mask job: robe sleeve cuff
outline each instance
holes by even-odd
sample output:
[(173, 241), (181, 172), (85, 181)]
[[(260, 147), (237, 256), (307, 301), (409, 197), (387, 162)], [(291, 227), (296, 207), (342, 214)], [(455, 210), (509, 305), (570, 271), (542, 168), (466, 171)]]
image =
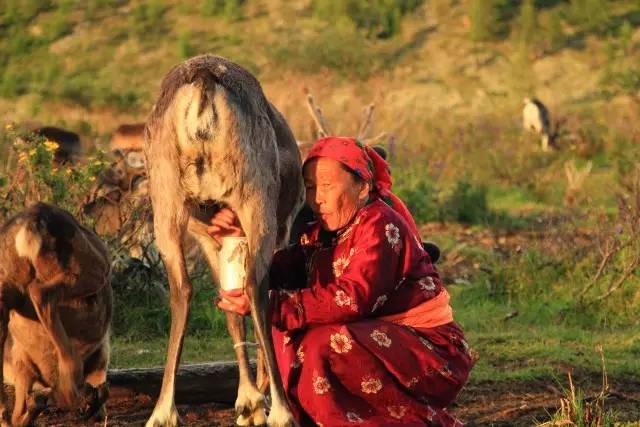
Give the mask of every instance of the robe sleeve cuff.
[(304, 309), (300, 293), (302, 291), (271, 291), (270, 295), (271, 305), (271, 317), (272, 325), (279, 329), (284, 331), (289, 330), (301, 329), (306, 325)]

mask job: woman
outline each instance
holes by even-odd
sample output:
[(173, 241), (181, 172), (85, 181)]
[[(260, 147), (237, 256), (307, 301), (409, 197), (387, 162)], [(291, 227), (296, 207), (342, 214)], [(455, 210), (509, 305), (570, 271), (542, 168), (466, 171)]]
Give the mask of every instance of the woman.
[[(280, 291), (272, 293), (273, 338), (279, 368), (292, 409), (302, 425), (336, 426), (357, 423), (374, 426), (461, 425), (444, 408), (454, 400), (466, 381), (473, 363), (461, 329), (453, 320), (448, 294), (420, 241), (415, 223), (403, 203), (390, 192), (391, 182), (386, 162), (375, 152), (352, 138), (329, 137), (319, 140), (313, 147), (303, 165), (307, 202), (319, 220), (309, 225), (299, 242), (275, 254), (270, 275), (272, 286)], [(213, 218), (210, 233), (214, 238), (242, 233), (234, 213), (226, 208)], [(243, 294), (223, 293), (219, 308), (245, 314), (249, 311), (247, 297)]]

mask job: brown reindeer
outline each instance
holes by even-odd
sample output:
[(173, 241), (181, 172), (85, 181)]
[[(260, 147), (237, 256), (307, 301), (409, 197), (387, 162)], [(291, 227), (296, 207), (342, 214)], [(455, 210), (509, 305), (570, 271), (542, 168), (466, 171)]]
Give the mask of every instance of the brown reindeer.
[(59, 145), (54, 154), (54, 160), (57, 164), (74, 163), (82, 154), (82, 148), (78, 134), (61, 128), (50, 126), (44, 126), (42, 127), (37, 127), (31, 131), (35, 134), (41, 136), (52, 142), (55, 142)]
[[(110, 261), (107, 249), (94, 233), (79, 224), (67, 211), (39, 202), (10, 219), (0, 230), (0, 360), (4, 360), (0, 380), (15, 385), (15, 401), (11, 422), (14, 427), (29, 425), (44, 408), (49, 398), (61, 406), (69, 408), (84, 408), (85, 415), (103, 414), (108, 391), (106, 377), (109, 354), (108, 334), (112, 310), (112, 292), (110, 282)], [(2, 425), (6, 425), (6, 399), (0, 387), (0, 409)]]
[(137, 151), (141, 152), (143, 150), (144, 140), (144, 135), (145, 123), (136, 123), (134, 124), (122, 124), (115, 130), (111, 137), (110, 146), (111, 150), (121, 150), (125, 152), (132, 151)]
[[(127, 158), (120, 150), (113, 152), (115, 160), (104, 170), (98, 176), (96, 182), (84, 199), (82, 205), (83, 214), (93, 218), (95, 222), (95, 228), (99, 235), (103, 236), (116, 234), (131, 216), (136, 208), (144, 204), (148, 204), (147, 183), (145, 166), (142, 157), (133, 161)], [(143, 153), (136, 153), (141, 157)]]
[[(300, 156), (293, 135), (281, 114), (267, 101), (257, 80), (245, 69), (221, 57), (203, 55), (188, 60), (172, 69), (163, 79), (160, 95), (147, 122), (145, 151), (149, 180), (149, 191), (154, 213), (155, 238), (168, 274), (172, 318), (167, 359), (160, 396), (147, 426), (175, 426), (179, 422), (174, 401), (175, 382), (193, 288), (187, 273), (181, 238), (188, 231), (198, 240), (216, 277), (218, 243), (206, 234), (206, 223), (219, 206), (227, 206), (236, 212), (248, 239), (249, 251), (245, 289), (250, 299), (254, 328), (266, 361), (271, 387), (271, 409), (267, 422), (268, 426), (290, 426), (295, 424), (286, 400), (276, 363), (268, 317), (268, 271), (273, 253), (277, 246), (285, 244), (293, 218), (303, 200), (304, 189), (302, 181)], [(226, 320), (239, 364), (240, 378), (236, 408), (241, 423), (264, 424), (264, 398), (255, 385), (248, 366), (243, 317), (229, 313)]]

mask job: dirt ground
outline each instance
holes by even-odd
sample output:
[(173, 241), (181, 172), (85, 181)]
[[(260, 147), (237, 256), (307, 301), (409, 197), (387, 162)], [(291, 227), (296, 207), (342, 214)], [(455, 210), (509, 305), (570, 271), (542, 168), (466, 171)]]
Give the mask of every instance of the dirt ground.
[[(553, 414), (559, 406), (559, 400), (562, 396), (562, 391), (551, 382), (539, 381), (503, 383), (486, 382), (468, 385), (463, 391), (456, 404), (452, 406), (451, 411), (469, 426), (530, 426), (549, 419), (549, 414)], [(148, 396), (142, 395), (132, 399), (113, 399), (108, 402), (108, 417), (106, 422), (85, 424), (92, 427), (105, 426), (142, 426), (150, 414), (155, 401)], [(619, 421), (640, 422), (640, 377), (632, 379), (610, 380), (610, 395), (607, 401), (607, 407), (617, 412)], [(212, 403), (196, 405), (177, 405), (184, 426), (234, 426), (234, 410), (229, 406)], [(46, 411), (37, 421), (38, 426), (57, 426), (83, 425), (71, 414), (58, 411)], [(576, 385), (584, 389), (588, 398), (599, 391), (600, 377), (596, 375), (584, 375), (574, 374)]]

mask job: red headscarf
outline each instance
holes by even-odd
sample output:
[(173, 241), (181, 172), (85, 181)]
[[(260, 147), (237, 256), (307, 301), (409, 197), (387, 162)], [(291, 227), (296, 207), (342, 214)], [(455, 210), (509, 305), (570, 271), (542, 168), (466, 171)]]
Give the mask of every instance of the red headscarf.
[(320, 139), (314, 144), (305, 160), (305, 164), (314, 158), (325, 157), (333, 159), (341, 163), (358, 176), (370, 184), (373, 190), (377, 194), (398, 213), (403, 217), (416, 237), (420, 239), (416, 223), (406, 206), (396, 195), (391, 192), (392, 180), (387, 162), (372, 148), (351, 137), (330, 136)]

